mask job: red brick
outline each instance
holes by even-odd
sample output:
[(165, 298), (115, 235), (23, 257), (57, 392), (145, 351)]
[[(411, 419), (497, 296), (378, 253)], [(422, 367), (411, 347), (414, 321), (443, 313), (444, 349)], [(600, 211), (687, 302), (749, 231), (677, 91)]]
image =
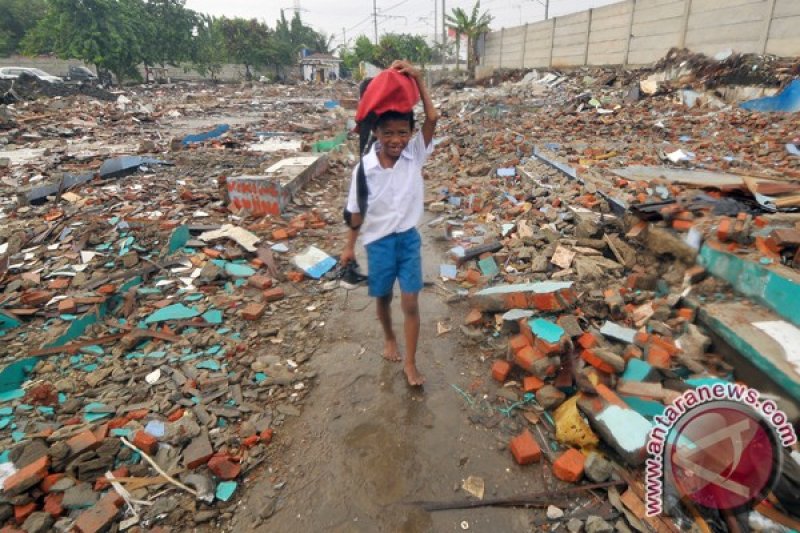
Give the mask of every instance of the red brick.
[(246, 448), (250, 448), (254, 446), (258, 443), (260, 439), (259, 435), (255, 434), (257, 435), (252, 435), (243, 439), (242, 442), (242, 447)]
[(590, 349), (598, 345), (598, 341), (596, 337), (590, 332), (585, 332), (577, 341), (580, 346), (585, 349)]
[(672, 228), (680, 232), (687, 232), (692, 229), (694, 225), (693, 221), (685, 220), (679, 220), (677, 219), (672, 221)]
[(677, 311), (676, 315), (680, 318), (682, 318), (690, 322), (694, 320), (695, 313), (694, 309), (688, 308), (682, 308)]
[(273, 283), (271, 278), (267, 276), (259, 275), (254, 275), (248, 278), (248, 285), (252, 287), (256, 288), (260, 290), (265, 290), (271, 288)]
[(46, 455), (22, 468), (4, 480), (3, 489), (6, 495), (11, 496), (17, 495), (27, 490), (42, 481), (48, 475), (49, 457)]
[(69, 447), (72, 455), (77, 455), (89, 449), (95, 448), (98, 444), (97, 439), (92, 431), (86, 430), (74, 436), (67, 440), (67, 444)]
[(272, 240), (279, 241), (283, 240), (287, 240), (289, 237), (289, 233), (284, 229), (277, 229), (272, 232)]
[(547, 356), (556, 355), (560, 354), (562, 351), (562, 347), (560, 343), (551, 343), (547, 341), (540, 337), (537, 337), (534, 343), (534, 346), (538, 351)]
[(511, 439), (509, 447), (517, 463), (523, 465), (539, 462), (541, 458), (541, 449), (531, 433), (526, 429), (519, 435)]
[(50, 280), (48, 288), (52, 290), (63, 290), (69, 287), (70, 283), (70, 278), (57, 278)]
[(647, 333), (642, 331), (638, 331), (634, 337), (634, 344), (640, 348), (644, 348), (650, 340), (650, 335)]
[(261, 432), (260, 437), (261, 441), (265, 444), (269, 444), (273, 438), (274, 434), (274, 430), (271, 428), (269, 428)]
[(533, 347), (529, 346), (528, 345), (514, 355), (514, 362), (521, 368), (527, 371), (531, 371), (535, 362), (545, 356)]
[(521, 293), (509, 293), (504, 296), (505, 309), (523, 309), (529, 307), (529, 304), (525, 294)]
[(238, 477), (241, 471), (240, 465), (232, 461), (226, 456), (221, 456), (217, 455), (212, 457), (207, 464), (209, 468), (217, 478), (224, 480), (232, 480)]
[[(108, 480), (104, 475), (97, 478), (94, 485), (94, 492), (100, 492), (108, 488), (111, 484), (110, 480)], [(129, 473), (129, 469), (124, 465), (116, 469), (111, 472), (115, 478), (121, 478), (128, 477)]]
[(146, 417), (149, 413), (149, 409), (137, 409), (139, 410), (130, 411), (126, 416), (128, 421), (135, 420), (140, 420)]
[(469, 269), (465, 275), (465, 280), (469, 283), (473, 285), (478, 285), (481, 281), (481, 276), (479, 271), (473, 269)]
[(152, 435), (142, 430), (140, 430), (135, 434), (132, 442), (135, 446), (148, 455), (152, 455), (156, 452), (158, 445), (158, 440)]
[(254, 321), (260, 319), (263, 315), (266, 309), (266, 305), (261, 303), (251, 302), (244, 307), (241, 311), (241, 316), (246, 320)]
[(14, 505), (14, 517), (17, 524), (21, 525), (32, 513), (36, 511), (37, 507), (36, 503), (33, 501), (23, 505)]
[(635, 345), (631, 344), (626, 347), (623, 353), (623, 358), (626, 362), (634, 358), (638, 359), (642, 359), (643, 355), (642, 349)]
[(583, 350), (581, 354), (581, 358), (592, 366), (604, 372), (611, 374), (615, 373), (614, 368), (599, 357), (591, 350)]
[(96, 289), (97, 294), (107, 295), (111, 295), (115, 293), (116, 291), (116, 286), (112, 284), (106, 284)]
[(118, 507), (113, 500), (104, 496), (101, 500), (96, 503), (93, 507), (81, 513), (74, 524), (74, 529), (80, 533), (99, 533), (107, 529), (115, 519), (118, 513)]
[(662, 348), (668, 352), (672, 356), (677, 355), (680, 351), (680, 350), (671, 339), (666, 338), (653, 335), (651, 338), (651, 343), (656, 345)]
[(510, 338), (509, 342), (509, 346), (513, 354), (515, 354), (524, 348), (532, 344), (525, 335), (520, 334), (514, 336)]
[(724, 217), (720, 219), (717, 231), (717, 237), (719, 241), (724, 242), (729, 240), (732, 230), (732, 221), (728, 217)]
[(505, 382), (509, 373), (511, 369), (511, 365), (508, 361), (502, 360), (498, 360), (493, 363), (492, 368), (492, 377), (497, 381), (501, 383)]
[(478, 309), (472, 309), (468, 314), (465, 319), (464, 323), (469, 326), (480, 326), (483, 321), (483, 313)]
[(544, 382), (539, 378), (535, 376), (526, 376), (523, 380), (523, 392), (536, 392), (544, 386)]
[(48, 475), (44, 478), (40, 484), (40, 488), (43, 492), (48, 493), (50, 492), (50, 488), (57, 482), (66, 475), (63, 473), (54, 473)]
[(268, 302), (272, 302), (276, 301), (281, 300), (285, 297), (285, 293), (282, 287), (276, 287), (266, 290), (262, 294), (264, 301)]
[(175, 422), (182, 418), (185, 412), (185, 408), (177, 408), (168, 415), (167, 420), (170, 422)]
[(43, 510), (48, 513), (55, 518), (59, 518), (63, 514), (64, 510), (62, 504), (64, 493), (50, 493), (45, 497)]
[(657, 368), (668, 369), (671, 367), (671, 356), (667, 350), (657, 344), (651, 343), (646, 347), (645, 351), (646, 361), (652, 366)]
[(519, 320), (520, 334), (524, 336), (527, 340), (529, 345), (533, 345), (534, 340), (535, 340), (527, 318), (523, 318)]
[(609, 387), (602, 383), (598, 383), (595, 387), (595, 391), (597, 392), (599, 396), (609, 403), (617, 406), (624, 409), (629, 409), (626, 403), (613, 391)]
[(539, 293), (533, 295), (533, 307), (539, 311), (550, 312), (554, 312), (562, 310), (562, 306), (555, 293), (546, 293), (538, 294)]
[(570, 448), (561, 455), (553, 464), (553, 473), (560, 480), (573, 483), (577, 482), (583, 475), (585, 460), (585, 456), (577, 450)]
[(74, 299), (70, 298), (66, 298), (68, 299), (63, 300), (58, 303), (58, 309), (59, 313), (68, 314), (72, 314), (77, 312), (77, 304)]

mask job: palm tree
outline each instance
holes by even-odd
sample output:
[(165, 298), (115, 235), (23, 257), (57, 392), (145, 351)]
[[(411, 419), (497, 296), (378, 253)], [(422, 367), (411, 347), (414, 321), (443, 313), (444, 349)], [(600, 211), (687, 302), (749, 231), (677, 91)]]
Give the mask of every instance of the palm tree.
[(480, 0), (477, 0), (469, 17), (463, 8), (453, 8), (451, 14), (445, 14), (445, 21), (448, 27), (455, 31), (456, 37), (456, 62), (457, 70), (460, 70), (460, 41), (462, 35), (466, 35), (468, 43), (468, 70), (472, 73), (477, 57), (477, 45), (478, 37), (489, 30), (489, 26), (494, 18), (488, 12), (480, 13)]

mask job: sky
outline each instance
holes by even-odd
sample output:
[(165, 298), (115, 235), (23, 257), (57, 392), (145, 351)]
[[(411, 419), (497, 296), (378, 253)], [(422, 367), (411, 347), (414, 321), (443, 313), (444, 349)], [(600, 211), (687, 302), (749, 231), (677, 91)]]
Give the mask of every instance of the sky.
[[(334, 37), (333, 47), (341, 45), (345, 36), (350, 45), (358, 35), (364, 34), (372, 38), (374, 34), (372, 11), (373, 1), (377, 3), (379, 35), (387, 32), (421, 34), (431, 38), (438, 25), (437, 35), (441, 35), (441, 0), (207, 0), (187, 0), (186, 6), (196, 11), (217, 16), (255, 18), (267, 23), (270, 27), (274, 27), (282, 9), (292, 10), (299, 3), (301, 17), (305, 23)], [(481, 0), (481, 10), (489, 12), (494, 18), (492, 29), (508, 28), (529, 22), (535, 22), (545, 19), (544, 0)], [(550, 17), (572, 13), (617, 2), (618, 0), (550, 0)], [(469, 13), (474, 5), (474, 0), (445, 0), (447, 13), (454, 7), (461, 7)], [(434, 4), (438, 12), (438, 24), (434, 25)], [(293, 14), (287, 11), (287, 17)]]

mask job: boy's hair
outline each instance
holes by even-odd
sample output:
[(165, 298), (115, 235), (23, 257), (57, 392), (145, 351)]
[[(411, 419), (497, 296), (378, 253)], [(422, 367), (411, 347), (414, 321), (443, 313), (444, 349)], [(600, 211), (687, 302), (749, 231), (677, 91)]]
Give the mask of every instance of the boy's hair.
[(395, 111), (388, 111), (378, 116), (373, 128), (373, 130), (376, 130), (384, 125), (387, 121), (408, 121), (411, 130), (413, 131), (415, 126), (414, 112), (403, 113)]

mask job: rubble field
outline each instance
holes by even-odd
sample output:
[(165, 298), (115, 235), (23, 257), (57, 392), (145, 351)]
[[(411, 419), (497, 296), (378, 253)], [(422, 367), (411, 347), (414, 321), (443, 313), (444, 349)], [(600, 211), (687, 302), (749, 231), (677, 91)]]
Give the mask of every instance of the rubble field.
[(796, 443), (777, 449), (783, 464), (766, 501), (737, 513), (706, 510), (668, 489), (662, 516), (645, 516), (645, 465), (649, 432), (670, 403), (697, 387), (740, 383), (756, 388), (787, 414), (776, 434), (795, 434), (800, 416), (800, 362), (793, 347), (800, 315), (800, 142), (797, 111), (765, 112), (747, 107), (788, 105), (799, 69), (797, 60), (731, 54), (714, 59), (677, 50), (646, 70), (584, 69), (561, 72), (505, 72), (478, 83), (437, 85), (433, 96), (442, 114), (433, 155), (427, 166), (421, 366), (429, 378), (424, 391), (407, 391), (398, 372), (378, 356), (381, 341), (366, 288), (345, 286), (336, 258), (346, 236), (340, 214), (355, 158), (351, 130), (358, 87), (345, 82), (327, 86), (203, 85), (132, 87), (120, 92), (58, 95), (18, 87), (0, 111), (0, 520), (8, 531), (338, 530), (623, 531), (793, 530), (800, 519), (800, 453)]

